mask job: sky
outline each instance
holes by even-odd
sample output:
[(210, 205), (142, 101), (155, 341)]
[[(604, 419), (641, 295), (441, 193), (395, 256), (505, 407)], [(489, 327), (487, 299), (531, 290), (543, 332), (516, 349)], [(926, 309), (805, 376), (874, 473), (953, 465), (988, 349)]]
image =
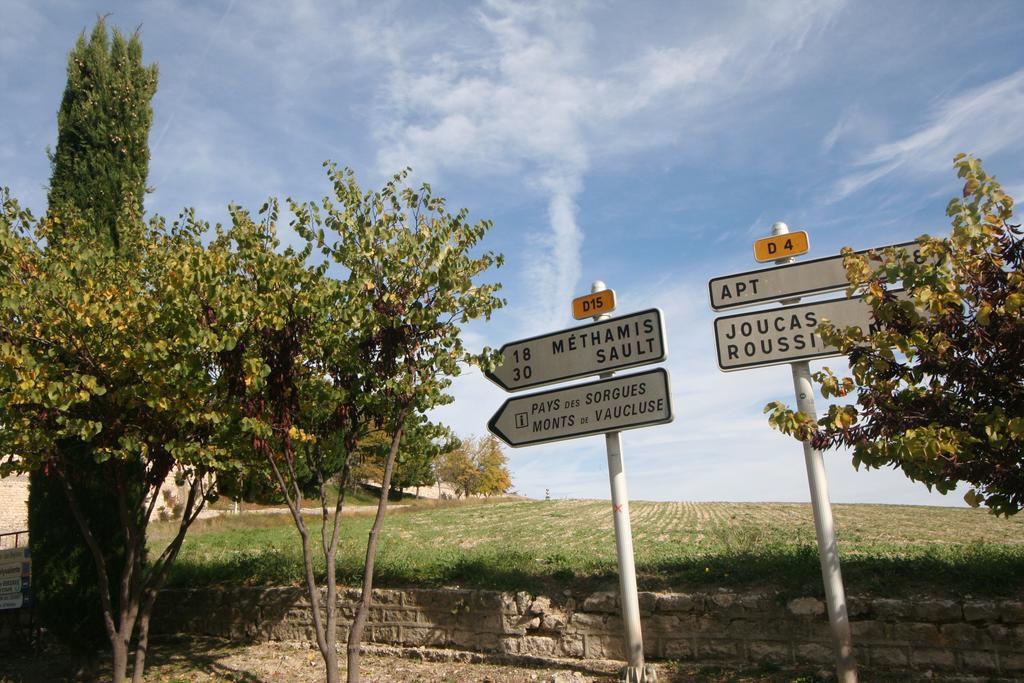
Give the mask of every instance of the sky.
[[(146, 62), (159, 64), (146, 210), (172, 218), (188, 206), (210, 222), (227, 221), (229, 203), (256, 210), (269, 196), (317, 201), (330, 190), (322, 165), (326, 159), (354, 169), (363, 187), (376, 187), (404, 167), (473, 218), (494, 221), (484, 247), (505, 254), (507, 264), (488, 278), (503, 283), (507, 307), (463, 332), (470, 348), (478, 349), (573, 326), (570, 302), (601, 279), (617, 292), (618, 315), (658, 306), (665, 317), (675, 422), (622, 433), (629, 493), (632, 500), (808, 501), (809, 493), (801, 445), (771, 430), (761, 409), (772, 400), (795, 404), (790, 367), (783, 365), (723, 374), (717, 367), (707, 280), (755, 268), (751, 244), (779, 220), (810, 234), (809, 258), (835, 255), (843, 245), (863, 249), (949, 232), (944, 206), (961, 190), (950, 161), (958, 151), (978, 155), (1014, 196), (1024, 196), (1024, 42), (1024, 5), (1019, 2), (862, 1), (723, 2), (450, 2), (89, 1), (4, 0), (0, 37), (0, 184), (38, 213), (43, 210), (69, 49), (100, 14), (125, 32), (140, 31)], [(508, 451), (515, 490), (530, 497), (610, 498), (603, 438), (589, 437)], [(943, 497), (891, 470), (855, 471), (847, 451), (825, 453), (831, 501), (963, 506), (964, 488)], [(462, 436), (477, 435), (508, 395), (470, 368), (452, 386), (455, 402), (434, 414)], [(810, 363), (842, 370), (842, 358)]]

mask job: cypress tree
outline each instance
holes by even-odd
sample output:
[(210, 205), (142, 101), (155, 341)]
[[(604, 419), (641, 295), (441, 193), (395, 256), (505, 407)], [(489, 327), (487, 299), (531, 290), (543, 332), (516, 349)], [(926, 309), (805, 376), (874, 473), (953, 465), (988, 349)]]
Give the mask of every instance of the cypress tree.
[[(69, 55), (67, 83), (58, 115), (58, 143), (51, 157), (52, 173), (48, 197), (48, 215), (53, 221), (48, 248), (59, 249), (66, 231), (75, 230), (116, 253), (115, 258), (131, 258), (124, 233), (140, 223), (149, 160), (148, 137), (152, 121), (151, 101), (156, 91), (157, 67), (142, 64), (142, 46), (137, 34), (127, 39), (117, 30), (110, 37), (103, 18), (99, 18), (87, 41), (84, 30)], [(103, 622), (95, 563), (69, 507), (59, 476), (36, 471), (30, 478), (29, 523), (33, 563), (32, 583), (37, 615), (43, 625), (79, 655), (89, 660), (110, 643)], [(124, 562), (124, 539), (108, 465), (95, 462), (86, 444), (77, 441), (60, 444), (62, 461), (70, 463), (69, 477), (110, 568), (111, 583), (117, 580)]]
[[(85, 674), (93, 674), (97, 655), (110, 646), (103, 620), (95, 563), (69, 507), (63, 485), (54, 472), (35, 471), (30, 474), (29, 513), (30, 544), (33, 561), (31, 585), (37, 620), (72, 652)], [(102, 467), (91, 462), (91, 452), (81, 440), (61, 443), (62, 458), (75, 464), (73, 486), (109, 564), (117, 569), (110, 577), (116, 578), (123, 567), (124, 545), (117, 509)]]
[[(142, 46), (137, 34), (128, 39), (115, 29), (111, 40), (101, 17), (87, 42), (83, 31), (69, 57), (67, 83), (58, 115), (58, 143), (52, 158), (52, 173), (48, 200), (50, 216), (60, 216), (62, 225), (80, 225), (98, 240), (118, 249), (121, 241), (120, 226), (130, 226), (141, 214), (149, 161), (148, 138), (153, 116), (151, 101), (157, 90), (157, 65), (144, 66), (142, 62)], [(59, 244), (59, 228), (50, 239)]]

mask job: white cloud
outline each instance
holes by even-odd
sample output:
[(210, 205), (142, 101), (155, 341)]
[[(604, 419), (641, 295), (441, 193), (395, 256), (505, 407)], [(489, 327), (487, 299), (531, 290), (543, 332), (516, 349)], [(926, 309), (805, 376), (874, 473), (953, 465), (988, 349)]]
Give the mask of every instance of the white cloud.
[[(455, 48), (435, 48), (391, 58), (389, 84), (380, 105), (389, 123), (377, 126), (383, 147), (378, 156), (382, 169), (409, 164), (429, 177), (444, 169), (520, 176), (524, 185), (548, 197), (548, 231), (530, 230), (522, 268), (531, 289), (531, 305), (519, 309), (535, 328), (555, 328), (567, 322), (564, 303), (578, 286), (584, 232), (577, 220), (576, 200), (596, 156), (675, 136), (688, 117), (709, 115), (702, 108), (740, 94), (748, 99), (764, 88), (779, 87), (804, 66), (793, 59), (801, 47), (832, 20), (842, 3), (792, 3), (780, 7), (764, 6), (724, 24), (717, 33), (680, 45), (653, 46), (631, 52), (623, 62), (609, 67), (601, 64), (601, 44), (595, 41), (587, 4), (510, 3), (494, 0), (476, 15), (477, 42)], [(645, 128), (629, 121), (638, 116), (654, 116), (658, 124)], [(629, 135), (620, 134), (622, 126), (632, 126)]]
[(1020, 150), (1024, 145), (1024, 129), (1020, 125), (1020, 113), (1024, 108), (1024, 69), (1019, 69), (1010, 75), (948, 98), (933, 108), (926, 123), (915, 132), (897, 140), (880, 144), (860, 155), (855, 164), (859, 169), (840, 178), (833, 187), (831, 201), (838, 201), (898, 170), (917, 175), (931, 174), (947, 171), (954, 155), (959, 152), (968, 152), (981, 156), (1000, 151)]
[[(490, 44), (477, 58), (467, 61), (448, 54), (432, 54), (424, 66), (404, 67), (393, 72), (386, 102), (400, 124), (380, 131), (385, 143), (378, 162), (383, 169), (410, 164), (423, 175), (433, 175), (439, 167), (453, 165), (470, 170), (485, 168), (492, 173), (527, 169), (529, 183), (549, 196), (550, 234), (534, 237), (536, 256), (527, 272), (545, 301), (564, 301), (579, 276), (579, 249), (583, 234), (576, 222), (575, 197), (579, 192), (588, 160), (579, 117), (585, 107), (589, 80), (577, 69), (589, 28), (573, 16), (572, 8), (492, 2), (476, 17)], [(529, 317), (549, 326), (565, 323), (562, 308), (543, 308)]]
[(816, 66), (808, 64), (801, 52), (808, 43), (818, 38), (835, 20), (846, 4), (842, 0), (825, 2), (806, 2), (762, 3), (749, 6), (740, 14), (726, 16), (720, 23), (694, 35), (689, 44), (650, 47), (639, 57), (623, 65), (607, 100), (612, 115), (636, 112), (653, 104), (664, 105), (658, 98), (668, 97), (671, 104), (669, 115), (700, 113), (708, 107), (734, 97), (753, 99), (762, 93), (782, 87)]
[(859, 143), (870, 136), (874, 139), (878, 139), (882, 135), (883, 125), (879, 117), (871, 112), (866, 111), (857, 104), (844, 110), (834, 125), (821, 140), (820, 147), (822, 152), (826, 154), (833, 151), (839, 143), (846, 142), (850, 144)]
[(150, 209), (166, 215), (174, 215), (185, 204), (209, 211), (201, 216), (213, 220), (226, 220), (227, 204), (234, 202), (254, 211), (269, 194), (279, 193), (283, 183), (281, 175), (271, 159), (261, 157), (262, 150), (246, 139), (247, 130), (239, 127), (231, 113), (217, 106), (210, 106), (203, 100), (183, 94), (175, 101), (176, 115), (173, 125), (165, 126), (161, 146), (155, 147), (151, 165), (150, 182), (157, 190), (147, 201)]

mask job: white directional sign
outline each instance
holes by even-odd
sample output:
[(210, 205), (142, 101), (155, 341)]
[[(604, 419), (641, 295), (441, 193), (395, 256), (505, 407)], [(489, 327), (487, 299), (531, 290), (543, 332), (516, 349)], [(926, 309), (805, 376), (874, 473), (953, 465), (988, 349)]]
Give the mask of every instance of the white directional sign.
[(850, 299), (837, 299), (720, 317), (715, 320), (715, 335), (719, 368), (728, 371), (813, 359), (841, 354), (834, 347), (825, 345), (816, 332), (817, 325), (825, 318), (838, 327), (858, 326), (867, 334), (871, 325), (871, 308), (861, 297)]
[[(709, 282), (710, 303), (713, 310), (723, 310), (844, 289), (849, 285), (843, 265), (842, 255), (777, 266), (772, 268), (713, 278)], [(915, 241), (891, 246), (906, 250), (919, 263), (924, 263), (918, 245)], [(862, 254), (872, 251), (880, 251), (887, 246), (856, 252)]]
[(487, 424), (490, 431), (511, 446), (516, 447), (550, 442), (671, 422), (673, 418), (671, 406), (668, 372), (661, 368), (634, 374), (618, 376), (593, 382), (507, 399)]
[(667, 357), (661, 310), (649, 309), (643, 311), (514, 342), (502, 346), (503, 363), (486, 376), (507, 391), (516, 391), (566, 380), (663, 361)]

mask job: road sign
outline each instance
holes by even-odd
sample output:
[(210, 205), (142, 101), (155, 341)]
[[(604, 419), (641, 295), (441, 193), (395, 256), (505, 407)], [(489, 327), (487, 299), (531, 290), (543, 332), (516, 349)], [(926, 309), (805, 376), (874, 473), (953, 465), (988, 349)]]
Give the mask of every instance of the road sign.
[(575, 378), (663, 361), (667, 357), (661, 310), (649, 309), (635, 313), (506, 344), (499, 349), (503, 357), (503, 364), (485, 375), (507, 391), (516, 391)]
[(14, 577), (21, 577), (26, 570), (28, 564), (27, 560), (23, 561), (19, 560), (12, 560), (0, 564), (0, 580), (7, 579)]
[[(844, 289), (849, 285), (843, 265), (843, 257), (840, 255), (714, 278), (709, 281), (709, 291), (712, 310), (716, 311)], [(919, 263), (925, 262), (915, 241), (891, 246), (905, 250)], [(871, 251), (879, 251), (888, 247), (879, 247), (874, 249), (862, 250), (856, 253), (865, 254)]]
[(836, 348), (825, 344), (815, 331), (822, 319), (828, 319), (837, 327), (858, 326), (867, 334), (871, 325), (871, 307), (860, 297), (850, 299), (843, 298), (721, 317), (715, 320), (715, 335), (719, 367), (724, 371), (728, 371), (786, 363), (836, 355), (840, 355)]
[(19, 593), (27, 593), (29, 588), (29, 577), (25, 576), (20, 576), (3, 579), (0, 579), (0, 596), (4, 596)]
[(0, 551), (0, 610), (15, 609), (22, 607), (29, 594), (31, 567), (30, 552), (28, 548), (14, 548)]
[(20, 593), (15, 594), (0, 596), (0, 610), (17, 609), (21, 608), (24, 603), (24, 594)]
[(30, 559), (30, 550), (26, 547), (14, 547), (16, 548), (11, 548), (0, 550), (0, 562), (13, 561), (20, 561)]
[(526, 446), (671, 422), (673, 417), (671, 406), (668, 372), (659, 368), (630, 375), (623, 375), (588, 383), (507, 399), (488, 423), (489, 430), (509, 445), (515, 447)]
[(616, 308), (616, 300), (614, 290), (609, 289), (605, 289), (600, 291), (589, 294), (573, 299), (572, 303), (573, 315), (574, 319), (580, 320), (603, 314), (610, 314)]
[[(784, 363), (790, 364), (799, 411), (807, 415), (816, 415), (808, 359), (838, 354), (837, 350), (824, 344), (816, 330), (824, 318), (844, 327), (856, 325), (866, 332), (870, 331), (872, 309), (862, 298), (834, 300), (788, 306), (778, 309), (722, 317), (715, 320), (715, 335), (719, 367), (726, 371)], [(782, 299), (784, 304), (802, 295), (847, 288), (847, 281), (842, 256), (801, 263), (791, 263), (798, 252), (779, 253), (777, 240), (788, 238), (791, 233), (783, 221), (771, 225), (771, 236), (755, 244), (755, 257), (759, 260), (777, 259), (777, 268), (712, 279), (708, 284), (712, 308), (716, 310)], [(835, 643), (837, 679), (843, 683), (857, 683), (857, 673), (831, 509), (821, 451), (804, 442), (803, 447), (830, 628)], [(763, 258), (758, 253), (758, 244), (776, 245)], [(915, 246), (897, 245), (908, 250)]]
[(809, 240), (807, 231), (798, 231), (796, 232), (779, 234), (759, 239), (754, 242), (754, 250), (755, 260), (759, 262), (766, 262), (788, 257), (801, 255), (809, 252)]

